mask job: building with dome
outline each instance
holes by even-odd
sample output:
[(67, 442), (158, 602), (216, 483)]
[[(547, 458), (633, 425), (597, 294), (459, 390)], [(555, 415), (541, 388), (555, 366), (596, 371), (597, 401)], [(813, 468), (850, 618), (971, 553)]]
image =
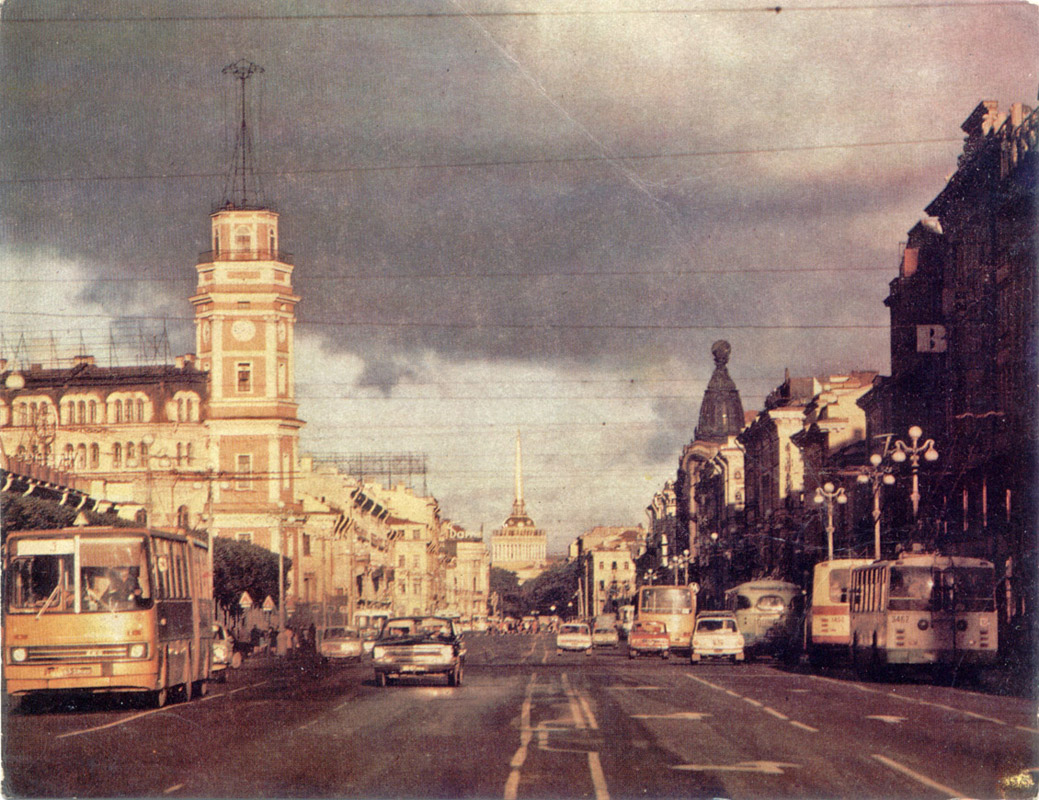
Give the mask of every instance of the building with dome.
[(500, 528), (493, 531), (491, 537), (491, 566), (515, 572), (521, 583), (539, 575), (545, 570), (547, 562), (547, 544), (545, 531), (538, 528), (526, 512), (523, 495), (521, 442), (519, 432), (516, 439), (515, 484), (515, 496), (511, 512)]

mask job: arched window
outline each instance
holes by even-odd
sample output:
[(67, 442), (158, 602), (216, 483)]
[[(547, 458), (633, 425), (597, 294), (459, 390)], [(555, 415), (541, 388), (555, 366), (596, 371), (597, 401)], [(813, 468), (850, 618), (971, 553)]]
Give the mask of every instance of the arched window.
[(95, 400), (91, 400), (89, 403), (89, 421), (93, 423), (97, 422), (97, 404)]
[(64, 412), (61, 419), (63, 424), (73, 424), (75, 421), (74, 413), (75, 403), (71, 401), (64, 406)]
[(136, 401), (137, 413), (137, 421), (141, 422), (145, 421), (144, 416), (144, 403), (143, 399), (139, 399)]
[(119, 442), (113, 444), (113, 455), (112, 459), (114, 468), (120, 468), (122, 464), (122, 446)]
[(177, 441), (176, 450), (176, 462), (177, 466), (180, 466), (182, 462), (182, 443)]
[(139, 445), (139, 453), (142, 463), (146, 462), (148, 455), (148, 446), (146, 442), (141, 442)]
[(189, 467), (192, 463), (193, 457), (193, 452), (192, 443), (186, 443), (186, 460)]
[(75, 465), (77, 470), (82, 470), (86, 468), (87, 449), (85, 444), (79, 444), (76, 449), (76, 456)]
[(242, 252), (246, 252), (252, 250), (252, 236), (249, 227), (245, 226), (238, 226), (235, 231), (235, 250)]
[(147, 526), (147, 512), (143, 507), (136, 512), (135, 517), (135, 523), (142, 526)]
[(184, 413), (184, 398), (177, 398), (177, 421), (184, 421), (185, 418)]
[(98, 443), (93, 443), (90, 448), (90, 467), (93, 469), (97, 469), (100, 464), (100, 449)]
[(78, 402), (78, 421), (80, 424), (84, 424), (87, 422), (86, 413), (86, 402), (82, 400)]
[(126, 458), (128, 466), (132, 466), (132, 463), (135, 457), (135, 446), (133, 442), (128, 442), (126, 445)]
[(66, 444), (64, 448), (62, 468), (67, 469), (71, 469), (74, 464), (74, 446), (71, 444)]
[(123, 416), (122, 401), (118, 399), (114, 401), (113, 411), (114, 413), (113, 423), (123, 423)]

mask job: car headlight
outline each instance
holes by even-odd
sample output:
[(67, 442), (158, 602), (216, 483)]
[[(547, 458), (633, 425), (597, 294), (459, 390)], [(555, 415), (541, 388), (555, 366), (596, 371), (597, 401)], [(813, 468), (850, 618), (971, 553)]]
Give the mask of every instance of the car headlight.
[(372, 651), (373, 659), (376, 660), (384, 660), (386, 657), (386, 653), (385, 649), (379, 646), (375, 646)]
[(227, 649), (225, 644), (220, 643), (213, 646), (213, 656), (218, 659), (222, 660), (227, 658)]
[(449, 659), (453, 657), (455, 653), (455, 651), (453, 647), (449, 645), (445, 645), (440, 647), (440, 656), (445, 659)]
[(143, 658), (147, 652), (146, 644), (142, 643), (135, 643), (130, 646), (129, 651), (129, 658)]
[(19, 647), (12, 649), (11, 654), (12, 661), (17, 662), (24, 662), (27, 658), (27, 652), (26, 648), (22, 647)]

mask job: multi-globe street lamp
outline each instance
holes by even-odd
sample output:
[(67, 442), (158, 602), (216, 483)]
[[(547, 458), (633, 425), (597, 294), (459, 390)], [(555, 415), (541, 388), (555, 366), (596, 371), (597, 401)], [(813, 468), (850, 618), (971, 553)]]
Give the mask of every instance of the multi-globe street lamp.
[(835, 529), (833, 518), (833, 507), (835, 503), (842, 504), (847, 503), (847, 495), (842, 487), (835, 487), (832, 482), (828, 481), (821, 486), (817, 488), (813, 500), (818, 506), (825, 503), (827, 511), (827, 521), (826, 526), (828, 553), (828, 560), (833, 560), (833, 534)]
[(870, 485), (873, 499), (872, 517), (874, 524), (874, 559), (881, 560), (881, 545), (880, 522), (881, 517), (880, 494), (882, 485), (891, 485), (895, 484), (895, 478), (891, 471), (891, 466), (882, 464), (884, 457), (880, 454), (874, 453), (870, 458), (870, 465), (860, 467), (857, 482)]
[(921, 455), (928, 461), (934, 461), (938, 459), (939, 455), (932, 439), (928, 439), (922, 443), (918, 442), (924, 434), (920, 426), (914, 425), (908, 429), (908, 433), (912, 443), (908, 446), (903, 440), (894, 441), (891, 459), (898, 463), (902, 463), (909, 459), (912, 469), (912, 491), (910, 496), (912, 503), (914, 525), (918, 517), (920, 496), (918, 481), (919, 460)]

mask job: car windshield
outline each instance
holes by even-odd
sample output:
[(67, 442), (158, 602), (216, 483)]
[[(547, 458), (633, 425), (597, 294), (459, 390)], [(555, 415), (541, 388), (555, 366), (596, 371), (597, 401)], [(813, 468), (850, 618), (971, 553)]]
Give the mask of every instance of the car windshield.
[(387, 622), (379, 638), (392, 639), (411, 637), (433, 637), (447, 639), (454, 638), (453, 625), (449, 619), (432, 617), (425, 618), (410, 618), (392, 619)]
[(665, 627), (662, 623), (654, 622), (636, 622), (634, 626), (633, 630), (644, 633), (665, 633)]
[(736, 632), (735, 620), (722, 618), (708, 618), (697, 621), (697, 632), (708, 632), (729, 631)]
[(323, 638), (328, 639), (358, 638), (358, 635), (356, 631), (352, 629), (344, 627), (330, 627), (323, 630)]
[(783, 611), (785, 607), (785, 601), (778, 595), (764, 595), (757, 600), (756, 608), (760, 611), (771, 613), (779, 613)]
[(588, 627), (584, 625), (571, 624), (573, 625), (563, 625), (560, 630), (560, 633), (565, 634), (588, 634)]

